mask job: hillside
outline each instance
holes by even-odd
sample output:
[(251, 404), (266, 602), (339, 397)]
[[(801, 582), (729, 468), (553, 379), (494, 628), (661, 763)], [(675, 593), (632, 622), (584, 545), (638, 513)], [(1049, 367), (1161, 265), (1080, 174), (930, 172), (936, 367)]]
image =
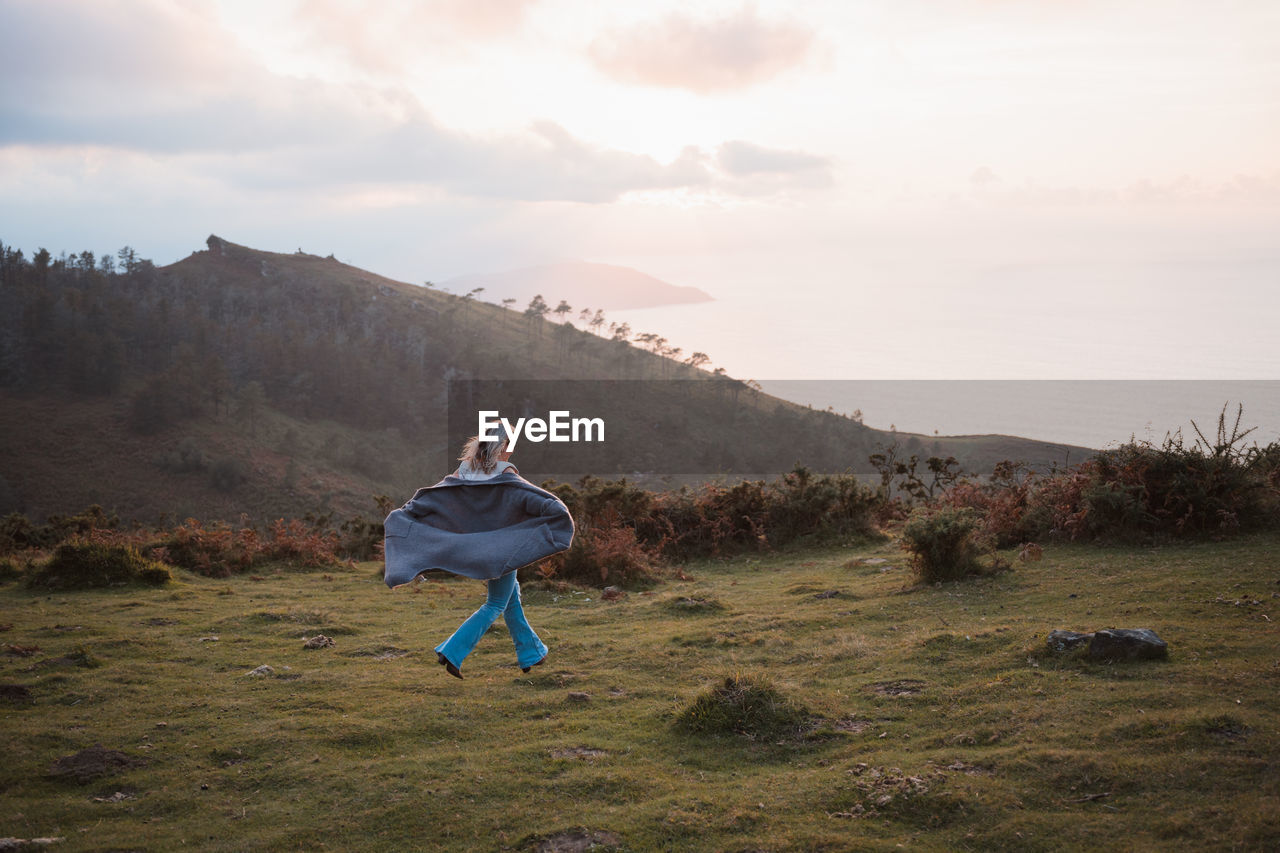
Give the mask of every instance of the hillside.
[(624, 475), (654, 484), (694, 482), (713, 476), (771, 475), (800, 463), (815, 469), (872, 472), (867, 456), (895, 441), (903, 453), (954, 455), (968, 468), (982, 471), (1008, 457), (1043, 466), (1065, 460), (1068, 448), (1008, 437), (954, 439), (881, 433), (833, 412), (819, 412), (760, 393), (751, 383), (681, 361), (655, 334), (618, 330), (609, 338), (470, 298), (395, 281), (324, 257), (256, 251), (214, 236), (206, 249), (163, 268), (122, 250), (119, 268), (83, 255), (56, 259), (4, 251), (0, 277), (0, 509), (39, 516), (76, 510), (93, 500), (127, 517), (151, 519), (161, 514), (230, 518), (370, 511), (372, 495), (387, 494), (396, 502), (447, 471), (469, 422), (449, 433), (450, 388), (456, 393), (495, 394), (501, 409), (521, 415), (563, 408), (569, 398), (578, 414), (608, 415), (607, 445), (557, 457), (549, 445), (526, 445), (518, 461), (527, 477)]

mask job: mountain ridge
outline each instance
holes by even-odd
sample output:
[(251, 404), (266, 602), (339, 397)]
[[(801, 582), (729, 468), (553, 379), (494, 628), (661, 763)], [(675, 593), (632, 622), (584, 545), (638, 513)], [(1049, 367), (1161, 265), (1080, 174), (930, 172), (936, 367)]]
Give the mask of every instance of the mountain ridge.
[[(608, 337), (461, 295), (401, 282), (327, 257), (253, 250), (213, 235), (204, 249), (163, 268), (132, 259), (124, 270), (109, 272), (78, 256), (32, 263), (7, 250), (0, 263), (0, 353), (0, 505), (0, 513), (17, 510), (40, 516), (79, 510), (89, 498), (124, 516), (142, 519), (178, 513), (217, 518), (300, 516), (309, 512), (368, 513), (374, 494), (399, 499), (448, 472), (458, 448), (445, 419), (451, 386), (465, 380), (547, 383), (553, 397), (536, 400), (539, 413), (554, 407), (564, 381), (583, 381), (584, 414), (614, 407), (626, 430), (610, 433), (634, 454), (582, 453), (596, 476), (645, 476), (654, 487), (707, 480), (696, 472), (767, 472), (802, 463), (816, 470), (872, 472), (866, 457), (883, 444), (898, 443), (904, 453), (955, 455), (969, 468), (985, 471), (1004, 457), (1045, 465), (1062, 461), (1067, 447), (1017, 438), (967, 439), (882, 433), (836, 413), (819, 411), (763, 394), (753, 384), (672, 356), (655, 334)], [(532, 446), (521, 451), (522, 472), (535, 479), (575, 472), (541, 464)], [(689, 473), (683, 481), (664, 480), (663, 470)]]

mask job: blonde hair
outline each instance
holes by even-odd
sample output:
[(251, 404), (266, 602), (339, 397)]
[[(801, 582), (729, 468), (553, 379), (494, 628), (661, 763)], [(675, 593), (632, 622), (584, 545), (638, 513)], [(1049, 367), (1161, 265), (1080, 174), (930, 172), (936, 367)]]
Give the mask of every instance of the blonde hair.
[(508, 445), (508, 436), (504, 427), (499, 423), (497, 430), (498, 440), (481, 440), (478, 435), (468, 439), (458, 460), (486, 474), (491, 473), (496, 467), (499, 456)]

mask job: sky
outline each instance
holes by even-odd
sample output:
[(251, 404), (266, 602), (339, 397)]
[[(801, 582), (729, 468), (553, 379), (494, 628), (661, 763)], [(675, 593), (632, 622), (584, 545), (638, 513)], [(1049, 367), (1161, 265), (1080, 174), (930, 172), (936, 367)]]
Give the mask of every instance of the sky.
[(1266, 332), (1280, 321), (1280, 8), (1273, 0), (828, 0), (612, 3), (554, 0), (0, 0), (0, 241), (31, 250), (110, 252), (127, 244), (162, 265), (200, 249), (209, 233), (255, 248), (325, 254), (412, 283), (572, 259), (624, 265), (713, 294), (718, 303), (682, 314), (639, 315), (675, 340), (708, 352), (735, 375), (807, 378), (1278, 378), (1280, 359)]

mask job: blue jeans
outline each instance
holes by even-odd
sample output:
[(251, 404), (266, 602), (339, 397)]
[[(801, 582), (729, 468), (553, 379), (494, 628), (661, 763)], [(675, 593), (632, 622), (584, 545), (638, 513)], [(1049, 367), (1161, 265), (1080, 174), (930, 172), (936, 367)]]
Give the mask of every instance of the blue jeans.
[(450, 662), (459, 667), (498, 616), (502, 615), (515, 646), (518, 664), (522, 667), (531, 666), (544, 658), (548, 650), (527, 622), (522, 607), (516, 571), (510, 571), (499, 578), (487, 581), (487, 601), (460, 625), (450, 638), (436, 647), (435, 651), (445, 656)]

